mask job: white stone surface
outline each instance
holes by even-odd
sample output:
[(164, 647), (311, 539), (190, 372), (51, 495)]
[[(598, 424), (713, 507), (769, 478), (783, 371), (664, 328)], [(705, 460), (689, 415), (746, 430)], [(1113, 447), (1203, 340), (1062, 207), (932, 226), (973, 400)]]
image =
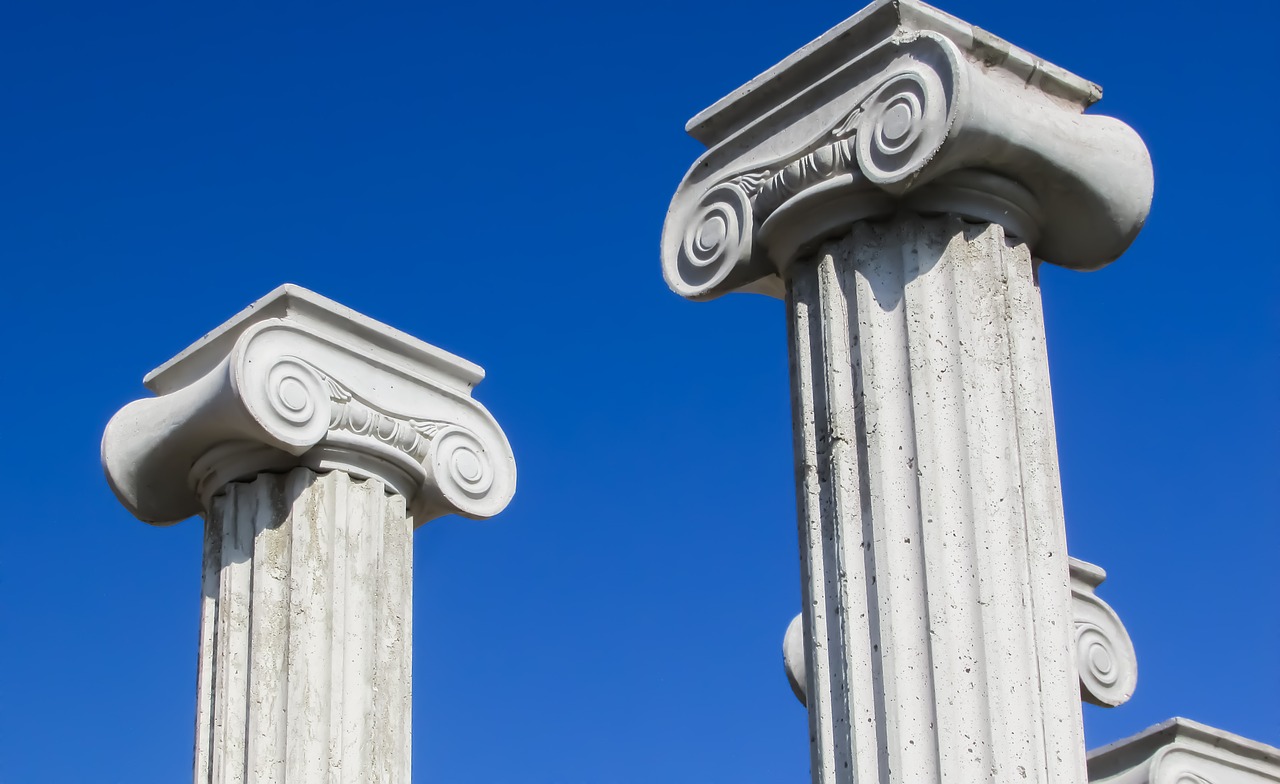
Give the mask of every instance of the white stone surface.
[(1136, 735), (1090, 752), (1088, 762), (1090, 781), (1094, 784), (1275, 784), (1280, 781), (1280, 749), (1182, 718), (1173, 718)]
[(109, 421), (102, 443), (102, 458), (109, 482), (121, 502), (138, 518), (158, 525), (176, 522), (201, 512), (225, 483), (300, 466), (378, 478), (405, 497), (417, 524), (451, 512), (481, 519), (503, 510), (515, 491), (516, 471), (509, 442), (490, 414), (471, 397), (471, 388), (484, 377), (479, 367), (366, 317), (305, 289), (286, 284), (267, 295), (146, 377), (145, 385), (159, 396), (130, 403)]
[(805, 593), (804, 622), (814, 782), (830, 783), (979, 781), (1084, 782), (1084, 752), (1065, 537), (1039, 296), (1027, 245), (1007, 240), (999, 224), (971, 225), (954, 216), (928, 218), (906, 215), (887, 223), (857, 223), (847, 238), (826, 244), (815, 258), (789, 269), (795, 429)]
[(1154, 180), (1145, 146), (1130, 128), (1115, 119), (1081, 112), (1101, 96), (1099, 88), (963, 22), (915, 0), (879, 0), (690, 121), (687, 129), (710, 148), (689, 170), (671, 203), (662, 239), (663, 270), (669, 286), (680, 295), (702, 300), (740, 289), (783, 297), (782, 278), (789, 263), (812, 252), (823, 239), (842, 236), (858, 220), (888, 217), (899, 209), (960, 214), (977, 221), (1001, 223), (1008, 235), (1024, 239), (1037, 259), (1080, 269), (1096, 268), (1118, 258), (1140, 230), (1149, 208)]
[[(1072, 597), (1072, 619), (1075, 630), (1075, 652), (1082, 700), (1104, 707), (1115, 707), (1128, 701), (1135, 689), (1137, 677), (1137, 659), (1132, 640), (1113, 609), (1096, 595), (1095, 590), (1106, 579), (1102, 568), (1071, 557), (1069, 563)], [(806, 643), (803, 631), (803, 617), (801, 613), (793, 619), (785, 632), (783, 644), (784, 667), (791, 687), (802, 704), (807, 704), (807, 666), (805, 660)]]
[(1072, 558), (1070, 571), (1076, 644), (1075, 649), (1080, 680), (1081, 696), (1085, 701), (1104, 707), (1116, 707), (1128, 701), (1135, 691), (1137, 679), (1137, 657), (1131, 638), (1115, 611), (1096, 594), (1096, 589), (1106, 578), (1106, 572), (1098, 566)]
[(789, 628), (784, 647), (792, 661), (803, 649), (814, 781), (827, 784), (983, 781), (1082, 784), (1086, 781), (1076, 638), (1040, 300), (1033, 258), (1081, 270), (1107, 265), (1128, 247), (1146, 220), (1153, 184), (1150, 160), (1140, 138), (1120, 121), (1082, 112), (1101, 96), (1098, 87), (916, 0), (879, 0), (689, 122), (688, 130), (710, 149), (690, 168), (672, 200), (661, 241), (664, 276), (674, 292), (695, 300), (746, 290), (788, 299), (804, 594), (802, 629)]
[(503, 432), (470, 392), (484, 374), (478, 367), (298, 287), (283, 285), (146, 377), (146, 385), (159, 396), (130, 403), (109, 422), (101, 446), (107, 478), (123, 505), (144, 521), (165, 525), (201, 512), (206, 518), (195, 772), (195, 784), (242, 784), (246, 782), (407, 783), (411, 771), (412, 533), (414, 526), (449, 512), (482, 519), (503, 510), (515, 490), (515, 461)]
[(231, 483), (216, 496), (206, 525), (195, 767), (196, 784), (307, 782), (348, 784), (409, 782), (411, 770), (412, 525), (402, 496), (388, 491), (379, 479), (357, 479), (342, 470), (318, 475), (309, 468), (296, 468), (285, 474), (262, 474), (252, 481)]

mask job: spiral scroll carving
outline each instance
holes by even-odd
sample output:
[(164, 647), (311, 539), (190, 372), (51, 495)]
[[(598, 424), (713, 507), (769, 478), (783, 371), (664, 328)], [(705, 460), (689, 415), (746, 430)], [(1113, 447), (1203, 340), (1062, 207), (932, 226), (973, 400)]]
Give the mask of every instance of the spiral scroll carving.
[[(780, 261), (762, 257), (794, 251), (779, 236), (778, 222), (769, 220), (786, 212), (788, 205), (822, 191), (821, 201), (842, 202), (817, 230), (839, 230), (846, 224), (893, 209), (891, 199), (911, 189), (916, 174), (937, 154), (950, 129), (952, 101), (948, 73), (938, 72), (936, 64), (917, 62), (902, 66), (877, 81), (801, 146), (771, 160), (727, 173), (712, 184), (685, 214), (673, 242), (664, 241), (664, 264), (669, 284), (680, 295), (694, 299), (714, 296), (768, 275)], [(823, 215), (809, 203), (804, 212)], [(850, 197), (852, 193), (871, 194), (865, 197)]]
[(390, 447), (411, 465), (416, 463), (453, 505), (467, 514), (482, 516), (498, 513), (508, 500), (507, 487), (493, 493), (500, 472), (482, 438), (472, 430), (452, 422), (411, 418), (375, 406), (320, 368), (294, 355), (277, 358), (265, 373), (265, 405), (259, 415), (277, 437), (302, 449), (334, 440), (359, 451), (362, 442), (374, 451)]
[(1095, 624), (1087, 622), (1081, 622), (1076, 624), (1076, 646), (1077, 662), (1082, 682), (1089, 691), (1095, 695), (1105, 694), (1113, 691), (1119, 681), (1121, 665), (1112, 641), (1104, 630)]
[(472, 509), (488, 495), (494, 484), (495, 468), (483, 443), (472, 433), (460, 428), (446, 428), (433, 440), (430, 458), (435, 471), (436, 480), (445, 495), (463, 508)]
[(266, 373), (264, 393), (265, 406), (259, 407), (258, 413), (275, 437), (293, 446), (309, 446), (319, 441), (328, 430), (331, 416), (331, 399), (325, 380), (307, 363), (294, 357), (282, 357), (273, 363)]
[(143, 521), (165, 526), (213, 509), (213, 500), (231, 484), (301, 467), (318, 473), (343, 472), (359, 480), (378, 480), (386, 491), (404, 498), (405, 510), (417, 526), (450, 513), (478, 519), (499, 513), (514, 495), (517, 479), (514, 453), (499, 424), (470, 394), (484, 372), (474, 365), (350, 311), (314, 293), (284, 285), (224, 325), (219, 337), (200, 341), (146, 379), (156, 397), (132, 402), (113, 417), (102, 439), (102, 461), (112, 489), (129, 510)]
[(1082, 699), (1099, 706), (1114, 707), (1125, 703), (1133, 695), (1137, 680), (1137, 660), (1132, 641), (1115, 611), (1093, 592), (1106, 574), (1095, 567), (1072, 559), (1073, 616), (1076, 640), (1075, 653)]
[(754, 228), (752, 205), (747, 193), (736, 183), (724, 183), (709, 190), (702, 198), (696, 211), (687, 225), (680, 248), (678, 262), (681, 283), (685, 288), (684, 296), (697, 296), (718, 286), (731, 274), (736, 266), (750, 256), (751, 245)]
[(930, 70), (909, 70), (895, 74), (881, 83), (842, 117), (841, 121), (817, 142), (764, 168), (737, 175), (728, 181), (750, 197), (750, 205), (761, 222), (791, 198), (818, 184), (843, 174), (857, 172), (876, 185), (889, 186), (904, 181), (920, 170), (937, 151), (947, 132), (948, 101), (939, 76)]
[(885, 184), (900, 182), (918, 170), (935, 152), (942, 139), (941, 131), (945, 131), (945, 112), (938, 91), (922, 73), (910, 71), (891, 77), (865, 102), (857, 136), (858, 161), (863, 174), (874, 183)]

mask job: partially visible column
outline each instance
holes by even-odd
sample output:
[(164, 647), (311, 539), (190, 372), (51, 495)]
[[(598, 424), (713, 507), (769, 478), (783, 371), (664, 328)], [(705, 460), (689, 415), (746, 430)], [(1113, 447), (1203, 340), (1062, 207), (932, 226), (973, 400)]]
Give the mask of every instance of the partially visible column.
[(1101, 567), (1073, 558), (1070, 565), (1070, 572), (1076, 645), (1075, 653), (1080, 679), (1080, 693), (1082, 700), (1101, 707), (1116, 707), (1128, 701), (1133, 694), (1137, 683), (1137, 657), (1132, 640), (1116, 612), (1096, 594), (1096, 590), (1106, 578), (1106, 572)]
[(1145, 220), (1153, 189), (1150, 162), (1140, 138), (1122, 122), (1082, 112), (1101, 95), (1097, 87), (916, 0), (880, 0), (690, 121), (688, 129), (710, 149), (692, 166), (672, 201), (663, 235), (663, 269), (671, 289), (694, 300), (745, 290), (787, 299), (804, 606), (802, 628), (786, 644), (804, 649), (813, 781), (823, 784), (917, 784), (976, 781), (1081, 784), (1086, 780), (1072, 597), (1036, 264), (1038, 260), (1084, 270), (1106, 265), (1126, 250)]
[[(1077, 664), (1081, 700), (1103, 707), (1116, 707), (1127, 702), (1134, 692), (1137, 680), (1137, 658), (1131, 638), (1114, 610), (1096, 594), (1097, 587), (1105, 580), (1106, 574), (1101, 567), (1070, 557), (1069, 565), (1072, 602), (1072, 621), (1075, 631), (1074, 654)], [(786, 675), (798, 699), (807, 706), (807, 682), (806, 646), (802, 613), (796, 616), (787, 627), (783, 641), (783, 652)]]
[(1097, 784), (1280, 784), (1280, 749), (1183, 718), (1172, 718), (1135, 735), (1112, 743), (1091, 752), (1089, 759), (1090, 781)]
[(514, 463), (506, 437), (469, 391), (482, 377), (481, 369), (297, 287), (285, 286), (261, 300), (148, 377), (147, 385), (160, 396), (128, 405), (109, 424), (103, 442), (103, 465), (120, 500), (144, 521), (165, 525), (199, 512), (206, 517), (195, 763), (195, 784), (243, 782), (408, 782), (411, 768), (412, 534), (414, 526), (449, 512), (480, 518), (500, 512), (514, 491)]

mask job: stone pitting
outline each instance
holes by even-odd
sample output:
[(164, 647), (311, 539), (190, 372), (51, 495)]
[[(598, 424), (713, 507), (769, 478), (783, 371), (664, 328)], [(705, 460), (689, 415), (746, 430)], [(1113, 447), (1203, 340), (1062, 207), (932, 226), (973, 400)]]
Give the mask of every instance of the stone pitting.
[[(1072, 622), (1076, 631), (1076, 657), (1081, 699), (1101, 707), (1115, 707), (1127, 702), (1134, 692), (1137, 676), (1137, 658), (1131, 638), (1113, 609), (1095, 594), (1095, 590), (1105, 579), (1105, 573), (1100, 567), (1071, 557), (1069, 561), (1072, 595)], [(786, 628), (783, 641), (783, 658), (786, 674), (793, 691), (800, 702), (807, 705), (807, 671), (802, 614), (797, 614)]]
[(708, 299), (743, 290), (787, 299), (804, 612), (785, 635), (784, 656), (793, 688), (808, 704), (812, 781), (828, 784), (1009, 780), (1079, 784), (1086, 780), (1080, 697), (1117, 705), (1133, 690), (1123, 628), (1086, 583), (1072, 596), (1036, 264), (1043, 261), (1084, 270), (1108, 264), (1127, 248), (1145, 221), (1152, 190), (1151, 164), (1141, 139), (1122, 122), (1082, 112), (1100, 96), (1097, 87), (915, 0), (880, 0), (691, 121), (689, 131), (709, 148), (691, 167), (672, 199), (662, 235), (662, 267), (670, 288), (688, 299)]

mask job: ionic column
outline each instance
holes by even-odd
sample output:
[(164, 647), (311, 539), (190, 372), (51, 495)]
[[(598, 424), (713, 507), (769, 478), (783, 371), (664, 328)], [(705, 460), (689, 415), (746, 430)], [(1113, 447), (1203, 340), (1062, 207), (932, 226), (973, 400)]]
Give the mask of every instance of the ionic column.
[(158, 396), (129, 404), (108, 423), (101, 454), (108, 480), (124, 506), (145, 522), (165, 526), (199, 513), (206, 519), (194, 779), (197, 784), (244, 782), (408, 782), (411, 770), (412, 533), (415, 526), (449, 512), (480, 519), (501, 512), (514, 492), (515, 470), (510, 446), (495, 421), (469, 394), (484, 373), (474, 365), (295, 286), (272, 292), (146, 377), (145, 384)]
[(1097, 87), (921, 3), (877, 2), (691, 121), (688, 130), (711, 149), (691, 167), (672, 202), (663, 236), (663, 266), (670, 287), (693, 300), (750, 290), (787, 299), (804, 601), (802, 634), (814, 780), (823, 784), (1012, 781), (1083, 784), (1086, 780), (1072, 601), (1036, 265), (1040, 260), (1080, 269), (1095, 269), (1119, 257), (1140, 229), (1149, 208), (1153, 178), (1144, 145), (1127, 125), (1082, 111), (1101, 96)]

